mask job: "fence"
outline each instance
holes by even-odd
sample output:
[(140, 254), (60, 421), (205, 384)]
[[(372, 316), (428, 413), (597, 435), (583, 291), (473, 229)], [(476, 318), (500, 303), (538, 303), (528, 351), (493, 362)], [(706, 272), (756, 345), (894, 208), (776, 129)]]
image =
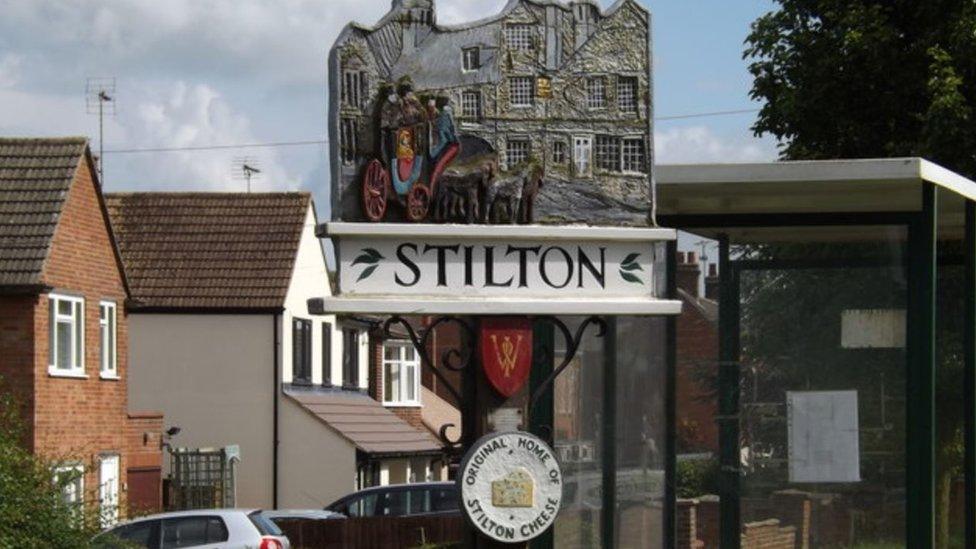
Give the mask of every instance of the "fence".
[(464, 532), (463, 518), (457, 515), (446, 516), (390, 517), (308, 520), (280, 520), (276, 522), (288, 537), (293, 549), (341, 548), (354, 547), (358, 549), (407, 548), (434, 545), (441, 547), (460, 547)]
[(171, 452), (170, 492), (166, 507), (172, 510), (178, 510), (234, 507), (236, 503), (235, 482), (235, 474), (237, 459), (232, 447), (217, 449), (195, 449), (177, 448)]

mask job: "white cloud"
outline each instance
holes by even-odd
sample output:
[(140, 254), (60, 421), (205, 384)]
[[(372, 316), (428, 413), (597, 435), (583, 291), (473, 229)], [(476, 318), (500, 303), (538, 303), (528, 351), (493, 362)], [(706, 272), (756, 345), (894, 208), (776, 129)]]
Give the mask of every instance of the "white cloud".
[(10, 88), (16, 85), (20, 79), (23, 62), (22, 56), (12, 53), (6, 53), (0, 57), (0, 88)]
[(707, 126), (688, 126), (655, 131), (655, 152), (657, 163), (662, 164), (706, 163), (737, 163), (774, 161), (777, 155), (774, 142), (768, 139), (760, 139), (748, 137), (726, 137), (720, 136)]
[[(125, 117), (118, 120), (118, 135), (106, 141), (110, 143), (124, 143), (126, 149), (163, 147), (180, 148), (258, 142), (247, 116), (233, 109), (214, 88), (204, 84), (192, 84), (179, 81), (171, 84), (149, 87), (135, 91), (139, 99)], [(283, 166), (276, 151), (272, 149), (248, 150), (220, 150), (121, 154), (106, 154), (106, 178), (110, 188), (119, 189), (144, 188), (148, 187), (165, 190), (245, 190), (245, 182), (234, 177), (234, 159), (247, 155), (257, 162), (262, 172), (252, 183), (253, 191), (298, 189), (300, 179)]]

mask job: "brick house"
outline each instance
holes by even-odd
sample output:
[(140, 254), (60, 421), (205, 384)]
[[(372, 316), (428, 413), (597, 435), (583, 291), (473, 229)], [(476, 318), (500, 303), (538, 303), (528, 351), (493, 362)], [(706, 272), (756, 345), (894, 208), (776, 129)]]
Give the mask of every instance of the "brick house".
[(55, 463), (58, 474), (68, 471), (82, 472), (64, 495), (69, 501), (96, 500), (106, 525), (126, 514), (125, 505), (153, 509), (160, 503), (159, 472), (162, 416), (157, 413), (128, 414), (128, 318), (123, 307), (129, 291), (86, 138), (0, 138), (0, 360), (3, 389), (12, 391), (22, 407), (27, 428), (25, 445), (36, 454)]
[[(309, 193), (124, 193), (107, 195), (108, 209), (118, 237), (121, 256), (128, 270), (132, 296), (127, 308), (130, 317), (131, 353), (136, 361), (129, 383), (133, 403), (164, 410), (168, 421), (182, 429), (172, 446), (194, 448), (237, 446), (239, 458), (235, 480), (236, 506), (271, 508), (320, 508), (355, 489), (373, 484), (425, 479), (442, 448), (428, 431), (406, 421), (370, 394), (372, 365), (378, 344), (375, 320), (308, 315), (307, 299), (331, 293), (324, 251), (314, 231), (318, 219)], [(412, 362), (403, 355), (404, 370)], [(409, 471), (424, 470), (423, 478)]]

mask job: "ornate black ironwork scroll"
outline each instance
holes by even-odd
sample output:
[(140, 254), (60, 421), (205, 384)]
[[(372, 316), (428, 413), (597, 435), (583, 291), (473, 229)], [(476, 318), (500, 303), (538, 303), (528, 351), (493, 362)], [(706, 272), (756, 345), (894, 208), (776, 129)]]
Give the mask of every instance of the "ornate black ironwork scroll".
[[(462, 318), (454, 316), (443, 316), (434, 318), (432, 322), (418, 333), (406, 319), (400, 316), (392, 316), (383, 323), (383, 332), (386, 338), (393, 338), (392, 328), (395, 324), (405, 331), (422, 362), (446, 388), (453, 398), (463, 418), (470, 411), (465, 411), (464, 401), (460, 389), (454, 386), (446, 377), (441, 368), (461, 373), (462, 377), (471, 373), (464, 371), (473, 369), (476, 362), (476, 333), (474, 327)], [(452, 323), (460, 327), (463, 334), (460, 348), (447, 349), (441, 354), (439, 365), (431, 355), (428, 346), (431, 337), (438, 326)], [(440, 426), (438, 436), (449, 451), (461, 451), (462, 439), (453, 440), (446, 434), (450, 427), (461, 428), (451, 423)]]

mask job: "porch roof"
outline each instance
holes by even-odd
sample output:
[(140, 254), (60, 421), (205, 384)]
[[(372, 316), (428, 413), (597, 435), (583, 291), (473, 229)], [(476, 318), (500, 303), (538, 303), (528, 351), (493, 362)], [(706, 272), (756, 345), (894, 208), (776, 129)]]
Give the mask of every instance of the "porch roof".
[(285, 394), (321, 421), (336, 431), (362, 451), (368, 454), (429, 454), (441, 452), (441, 447), (433, 437), (426, 432), (412, 426), (369, 396), (357, 392), (343, 391), (324, 391), (293, 389), (287, 389)]

